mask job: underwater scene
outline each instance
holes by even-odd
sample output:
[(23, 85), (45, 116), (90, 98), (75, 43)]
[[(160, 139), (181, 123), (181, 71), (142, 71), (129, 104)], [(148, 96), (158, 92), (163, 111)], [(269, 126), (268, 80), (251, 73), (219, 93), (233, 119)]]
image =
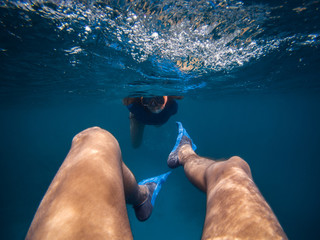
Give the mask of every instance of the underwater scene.
[[(169, 171), (167, 158), (175, 143), (177, 135), (176, 121), (182, 122), (197, 147), (197, 154), (214, 159), (227, 159), (233, 156), (241, 156), (250, 166), (253, 178), (260, 191), (273, 210), (289, 239), (318, 239), (320, 183), (320, 15), (320, 1), (316, 0), (210, 0), (122, 0), (88, 1), (36, 0), (6, 1), (0, 0), (0, 154), (1, 178), (0, 239), (24, 239), (37, 209), (51, 182), (69, 151), (73, 137), (86, 128), (98, 126), (111, 132), (119, 142), (123, 160), (135, 175), (137, 181)], [(144, 222), (137, 221), (132, 206), (126, 205), (134, 239), (201, 239), (206, 210), (206, 195), (190, 183), (181, 167), (172, 171), (158, 196), (150, 219)], [(155, 124), (145, 123), (143, 135), (136, 146), (132, 141), (130, 104), (132, 99), (147, 99), (155, 96), (174, 96), (176, 107), (163, 122)]]

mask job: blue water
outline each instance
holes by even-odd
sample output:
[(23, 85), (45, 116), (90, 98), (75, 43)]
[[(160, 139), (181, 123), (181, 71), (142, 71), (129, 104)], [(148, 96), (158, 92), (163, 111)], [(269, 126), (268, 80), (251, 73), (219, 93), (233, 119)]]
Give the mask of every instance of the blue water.
[[(97, 125), (113, 133), (120, 143), (123, 159), (139, 180), (169, 171), (165, 160), (174, 145), (177, 131), (175, 121), (182, 121), (198, 148), (198, 154), (214, 158), (227, 158), (237, 154), (249, 162), (255, 182), (277, 216), (289, 239), (318, 239), (320, 179), (318, 172), (320, 165), (318, 158), (320, 143), (320, 50), (319, 1), (186, 1), (149, 1), (129, 3), (124, 1), (86, 2), (50, 1), (43, 3), (24, 1), (0, 1), (0, 156), (1, 170), (0, 239), (23, 239), (39, 204), (51, 181), (69, 150), (72, 137), (83, 129)], [(135, 239), (200, 239), (205, 213), (205, 195), (189, 183), (181, 169), (176, 169), (169, 177), (158, 197), (153, 214), (148, 221), (141, 223), (136, 220), (132, 209), (128, 207), (130, 221)], [(160, 128), (146, 126), (142, 147), (133, 150), (130, 140), (128, 111), (121, 101), (126, 96), (155, 95), (183, 95), (184, 99), (178, 101), (179, 106), (178, 113)]]

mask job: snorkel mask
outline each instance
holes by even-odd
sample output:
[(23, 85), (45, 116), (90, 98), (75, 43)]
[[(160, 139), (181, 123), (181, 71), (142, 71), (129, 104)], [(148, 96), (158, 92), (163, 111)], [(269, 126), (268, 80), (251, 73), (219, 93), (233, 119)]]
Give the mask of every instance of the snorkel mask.
[(167, 102), (168, 98), (167, 96), (157, 96), (155, 97), (141, 97), (141, 101), (142, 105), (149, 109), (152, 113), (159, 113), (164, 109)]

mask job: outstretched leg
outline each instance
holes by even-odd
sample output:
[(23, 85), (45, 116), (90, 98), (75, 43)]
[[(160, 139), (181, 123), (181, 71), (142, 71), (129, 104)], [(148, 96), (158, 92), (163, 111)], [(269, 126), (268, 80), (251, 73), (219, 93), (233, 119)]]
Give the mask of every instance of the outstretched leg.
[[(83, 131), (74, 137), (71, 148), (65, 160), (58, 171), (43, 199), (36, 213), (27, 235), (26, 239), (111, 239), (133, 239), (127, 214), (126, 206), (126, 202), (134, 206), (138, 206), (145, 202), (151, 202), (152, 194), (157, 184), (149, 185), (138, 185), (134, 176), (122, 161), (121, 156), (121, 152), (117, 140), (108, 132), (98, 127), (94, 127)], [(138, 218), (140, 217), (144, 220), (150, 216), (152, 209), (147, 204), (143, 204), (140, 212), (136, 212)]]
[(172, 157), (176, 157), (179, 163), (175, 166), (183, 165), (186, 176), (193, 184), (207, 194), (207, 207), (202, 239), (287, 239), (285, 234), (272, 210), (263, 197), (252, 179), (251, 172), (248, 164), (239, 157), (233, 157), (225, 161), (216, 161), (201, 157), (196, 154), (192, 147), (192, 142), (189, 136), (184, 133), (179, 144), (177, 144), (177, 148), (169, 155), (168, 162), (175, 161)]

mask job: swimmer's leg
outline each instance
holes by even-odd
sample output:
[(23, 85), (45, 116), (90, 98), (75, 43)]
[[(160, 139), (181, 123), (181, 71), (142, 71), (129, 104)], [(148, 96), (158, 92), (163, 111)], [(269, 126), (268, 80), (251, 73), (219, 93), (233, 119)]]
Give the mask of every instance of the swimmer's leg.
[(135, 148), (138, 148), (141, 144), (143, 139), (144, 127), (146, 126), (135, 119), (133, 114), (131, 112), (129, 117), (130, 119), (130, 133), (132, 146)]
[(184, 168), (185, 173), (188, 178), (194, 185), (207, 194), (207, 207), (202, 239), (233, 239), (237, 238), (242, 239), (287, 239), (287, 238), (276, 217), (270, 207), (264, 199), (254, 182), (252, 178), (249, 166), (245, 161), (238, 157), (233, 157), (225, 161), (216, 161), (198, 156), (194, 151), (190, 142), (185, 144), (181, 144), (177, 153), (179, 162)]
[(97, 127), (85, 130), (74, 137), (71, 148), (65, 160), (58, 171), (43, 199), (37, 211), (29, 229), (26, 239), (114, 239), (133, 239), (127, 214), (126, 205), (126, 201), (134, 205), (140, 204), (148, 197), (149, 189), (144, 185), (139, 186), (130, 170), (123, 163), (121, 157), (121, 152), (117, 140), (108, 132)]

